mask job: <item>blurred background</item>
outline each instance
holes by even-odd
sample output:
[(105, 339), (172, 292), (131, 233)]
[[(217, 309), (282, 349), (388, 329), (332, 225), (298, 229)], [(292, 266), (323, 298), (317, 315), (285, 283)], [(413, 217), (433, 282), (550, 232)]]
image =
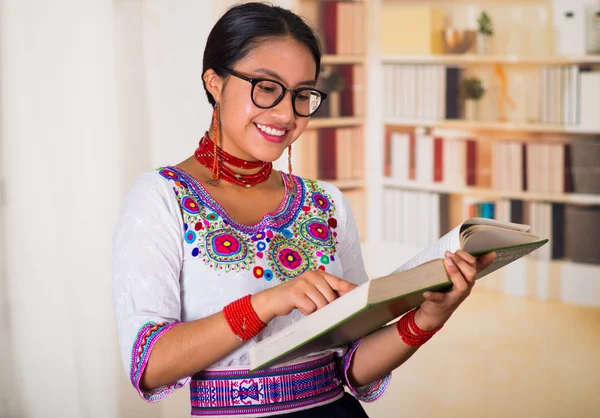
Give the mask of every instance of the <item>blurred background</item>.
[[(372, 278), (388, 273), (467, 217), (481, 216), (526, 223), (551, 244), (482, 281), (441, 332), (395, 373), (386, 396), (366, 407), (372, 417), (598, 417), (600, 401), (600, 0), (459, 0), (375, 0), (351, 1), (273, 0), (309, 19), (318, 30), (326, 52), (320, 86), (331, 94), (294, 149), (295, 173), (334, 182), (349, 197), (358, 220), (367, 268)], [(202, 87), (202, 57), (207, 35), (219, 16), (236, 1), (206, 0), (0, 0), (0, 417), (145, 417), (158, 418), (190, 416), (187, 387), (156, 405), (145, 404), (131, 387), (119, 361), (111, 294), (111, 233), (124, 195), (138, 173), (188, 158), (209, 125), (211, 110)]]

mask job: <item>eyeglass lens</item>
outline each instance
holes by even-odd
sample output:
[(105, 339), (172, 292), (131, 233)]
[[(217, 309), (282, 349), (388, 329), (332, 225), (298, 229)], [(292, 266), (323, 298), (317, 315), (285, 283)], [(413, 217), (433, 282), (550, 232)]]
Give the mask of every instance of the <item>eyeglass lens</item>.
[[(282, 86), (276, 83), (266, 80), (262, 80), (255, 84), (253, 92), (253, 100), (255, 104), (261, 107), (266, 108), (272, 107), (284, 94), (284, 90)], [(311, 116), (318, 108), (322, 99), (320, 94), (318, 91), (310, 89), (303, 89), (296, 93), (294, 100), (294, 108), (297, 113), (304, 116)]]

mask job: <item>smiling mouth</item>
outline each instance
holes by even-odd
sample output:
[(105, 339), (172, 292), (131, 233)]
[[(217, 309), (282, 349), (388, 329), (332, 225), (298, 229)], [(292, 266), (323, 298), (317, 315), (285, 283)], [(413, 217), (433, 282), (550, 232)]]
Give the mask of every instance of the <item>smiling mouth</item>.
[(283, 130), (275, 129), (271, 127), (261, 124), (255, 122), (255, 125), (260, 134), (269, 142), (279, 144), (286, 142), (290, 132), (290, 130)]
[(275, 137), (283, 137), (289, 131), (287, 130), (280, 130), (272, 128), (262, 124), (256, 123), (255, 126), (261, 131), (267, 134), (268, 135)]

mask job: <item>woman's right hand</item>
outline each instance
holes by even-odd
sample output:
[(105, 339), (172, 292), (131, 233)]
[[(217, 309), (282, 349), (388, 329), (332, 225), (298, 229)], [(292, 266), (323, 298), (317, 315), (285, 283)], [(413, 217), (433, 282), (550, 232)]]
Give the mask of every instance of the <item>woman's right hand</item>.
[(320, 270), (308, 271), (297, 277), (282, 284), (258, 293), (251, 298), (251, 302), (259, 318), (266, 324), (276, 316), (285, 316), (297, 308), (303, 315), (308, 315), (323, 307), (357, 287), (356, 285)]

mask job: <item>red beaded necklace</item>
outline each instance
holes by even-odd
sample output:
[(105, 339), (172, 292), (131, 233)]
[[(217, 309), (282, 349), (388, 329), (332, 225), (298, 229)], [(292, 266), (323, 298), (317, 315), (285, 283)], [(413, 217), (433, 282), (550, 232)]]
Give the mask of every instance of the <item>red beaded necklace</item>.
[[(272, 163), (260, 161), (247, 161), (236, 157), (224, 151), (214, 142), (210, 138), (207, 132), (200, 141), (194, 155), (198, 162), (209, 169), (213, 171), (213, 179), (207, 182), (212, 185), (216, 185), (220, 179), (228, 181), (241, 186), (249, 188), (265, 181), (269, 178), (272, 172)], [(247, 175), (236, 173), (228, 167), (225, 163), (237, 168), (248, 169), (262, 168), (259, 172)]]

